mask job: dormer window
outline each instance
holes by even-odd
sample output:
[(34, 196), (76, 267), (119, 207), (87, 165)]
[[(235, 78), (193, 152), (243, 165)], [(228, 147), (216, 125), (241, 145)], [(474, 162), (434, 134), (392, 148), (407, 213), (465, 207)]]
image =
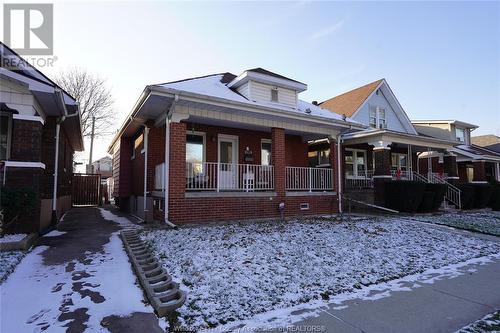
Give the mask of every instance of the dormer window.
[(386, 121), (386, 112), (384, 108), (376, 107), (372, 106), (371, 108), (370, 106), (369, 117), (369, 123), (370, 127), (383, 129), (387, 128)]
[(455, 128), (456, 136), (457, 141), (465, 143), (465, 130), (461, 128)]
[(279, 88), (275, 87), (271, 89), (271, 101), (274, 102), (278, 102), (278, 89)]

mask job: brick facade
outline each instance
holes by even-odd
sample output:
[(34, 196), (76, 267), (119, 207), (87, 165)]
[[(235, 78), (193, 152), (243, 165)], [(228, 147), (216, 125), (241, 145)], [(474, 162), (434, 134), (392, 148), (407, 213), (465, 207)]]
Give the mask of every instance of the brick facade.
[(472, 166), (473, 164), (473, 181), (476, 182), (486, 182), (485, 163), (485, 161), (473, 161)]

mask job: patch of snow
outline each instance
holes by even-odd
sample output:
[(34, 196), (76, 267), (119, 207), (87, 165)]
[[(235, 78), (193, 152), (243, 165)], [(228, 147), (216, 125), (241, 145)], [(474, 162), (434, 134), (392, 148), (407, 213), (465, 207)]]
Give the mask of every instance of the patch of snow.
[(428, 222), (436, 224), (443, 225), (453, 228), (457, 228), (494, 235), (500, 236), (500, 212), (488, 210), (484, 210), (480, 211), (464, 211), (452, 213), (447, 213), (439, 215), (425, 216), (417, 216), (412, 219), (424, 222)]
[[(264, 316), (271, 311), (296, 306), (303, 311), (311, 305), (301, 308), (301, 304), (337, 299), (337, 295), (362, 289), (368, 286), (433, 269), (500, 252), (500, 244), (440, 230), (406, 220), (391, 218), (372, 218), (349, 223), (337, 223), (332, 220), (310, 220), (286, 223), (266, 222), (203, 226), (173, 230), (156, 230), (144, 231), (141, 235), (153, 248), (166, 269), (188, 294), (186, 304), (179, 309), (181, 323), (192, 329), (205, 329), (251, 318), (257, 315)], [(385, 288), (371, 297), (387, 297), (391, 292)], [(399, 285), (400, 290), (407, 290), (411, 286)], [(435, 276), (441, 276), (446, 272), (436, 271)]]
[[(342, 116), (316, 105), (300, 100), (298, 100), (298, 107), (295, 108), (270, 102), (269, 103), (252, 101), (247, 99), (229, 88), (225, 84), (220, 81), (224, 75), (219, 74), (176, 82), (163, 84), (159, 85), (160, 87), (193, 93), (227, 100), (237, 102), (249, 104), (251, 106), (261, 106), (294, 113), (307, 114), (305, 110), (310, 109), (310, 115), (328, 119), (343, 120)], [(349, 118), (345, 119), (352, 123), (362, 124)]]
[(135, 224), (132, 223), (129, 219), (125, 217), (121, 217), (114, 214), (110, 211), (106, 209), (102, 208), (98, 208), (103, 218), (117, 223), (118, 224), (122, 227), (127, 228), (139, 228), (139, 226)]
[(12, 272), (22, 259), (27, 252), (21, 251), (14, 250), (16, 251), (0, 251), (0, 283), (2, 283)]
[(494, 333), (496, 332), (500, 332), (500, 310), (495, 312), (487, 315), (475, 322), (470, 324), (455, 332), (456, 333), (483, 333), (490, 332)]
[(0, 243), (15, 242), (23, 240), (23, 239), (29, 235), (26, 234), (7, 234), (0, 237)]
[(60, 236), (66, 234), (66, 232), (62, 231), (54, 230), (44, 235), (43, 237), (55, 237)]
[[(14, 272), (0, 289), (0, 312), (1, 322), (0, 332), (37, 332), (44, 328), (51, 332), (66, 332), (68, 324), (72, 319), (65, 319), (62, 314), (80, 309), (91, 316), (85, 324), (88, 332), (107, 332), (106, 328), (102, 327), (100, 323), (103, 318), (109, 315), (127, 316), (134, 312), (153, 313), (152, 307), (144, 304), (142, 291), (138, 286), (126, 253), (117, 232), (111, 235), (110, 240), (104, 247), (102, 253), (91, 254), (87, 252), (87, 257), (84, 263), (76, 260), (63, 265), (47, 266), (43, 264), (42, 253), (49, 248), (45, 246), (37, 247), (19, 264)], [(102, 215), (107, 219), (118, 221), (121, 225), (125, 220), (105, 210), (101, 210)], [(33, 290), (37, 291), (37, 298), (33, 299)], [(84, 283), (79, 288), (77, 283)], [(75, 290), (82, 288), (80, 293)], [(94, 300), (90, 295), (96, 295)]]

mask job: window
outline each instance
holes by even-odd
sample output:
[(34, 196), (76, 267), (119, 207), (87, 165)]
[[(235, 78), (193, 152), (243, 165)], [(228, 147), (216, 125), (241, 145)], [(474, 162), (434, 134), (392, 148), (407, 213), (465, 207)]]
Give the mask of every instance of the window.
[(345, 154), (345, 172), (346, 176), (355, 177), (365, 177), (367, 168), (366, 150), (346, 149)]
[(407, 155), (405, 154), (392, 153), (391, 156), (391, 167), (393, 170), (397, 170), (406, 171), (407, 169)]
[(194, 174), (198, 174), (202, 173), (203, 169), (203, 163), (205, 159), (205, 137), (204, 133), (189, 133), (186, 137), (186, 163), (189, 163), (189, 166)]
[(455, 128), (456, 136), (457, 141), (466, 143), (465, 142), (465, 130), (462, 128)]
[(309, 166), (312, 167), (320, 167), (329, 166), (330, 164), (330, 149), (328, 148), (321, 148), (316, 150), (308, 152)]
[(271, 165), (272, 149), (272, 144), (271, 140), (265, 140), (264, 138), (261, 142), (261, 165)]
[(371, 105), (369, 112), (369, 126), (375, 128), (379, 128), (384, 129), (387, 127), (386, 124), (386, 110), (383, 108), (372, 106)]
[(0, 113), (0, 160), (8, 160), (10, 156), (11, 134), (12, 119), (10, 114), (4, 113)]
[(275, 88), (271, 89), (271, 100), (272, 102), (276, 102), (280, 101), (278, 99), (278, 88)]

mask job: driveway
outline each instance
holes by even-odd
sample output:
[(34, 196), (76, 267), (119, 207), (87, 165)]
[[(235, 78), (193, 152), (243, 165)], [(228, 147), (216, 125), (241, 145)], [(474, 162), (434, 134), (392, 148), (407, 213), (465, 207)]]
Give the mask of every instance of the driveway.
[(118, 234), (120, 229), (125, 228), (136, 227), (130, 220), (116, 211), (94, 208), (75, 208), (68, 212), (58, 227), (58, 231), (51, 232), (38, 240), (37, 245), (21, 262), (16, 269), (0, 287), (1, 296), (0, 305), (0, 332), (81, 332), (85, 331), (138, 332), (163, 332), (151, 307), (144, 300), (143, 294), (137, 283)]

